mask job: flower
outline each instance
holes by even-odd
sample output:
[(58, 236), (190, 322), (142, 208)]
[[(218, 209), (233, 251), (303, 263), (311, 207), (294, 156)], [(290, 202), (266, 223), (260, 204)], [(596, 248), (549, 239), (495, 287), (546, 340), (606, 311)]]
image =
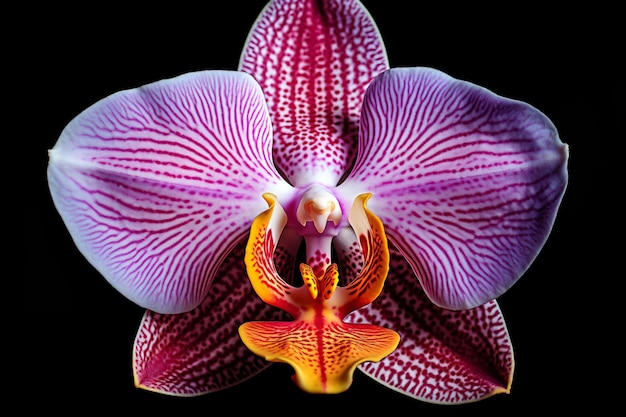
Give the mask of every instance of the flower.
[[(246, 274), (246, 242), (251, 230), (280, 230), (254, 224), (264, 212), (273, 220), (277, 206), (284, 210), (284, 227), (264, 255), (285, 283), (299, 279), (294, 270), (301, 246), (304, 250), (304, 277), (326, 287), (326, 272), (336, 260), (343, 289), (372, 277), (361, 274), (370, 254), (355, 231), (368, 229), (351, 224), (346, 214), (361, 206), (382, 223), (389, 245), (387, 285), (378, 298), (373, 291), (366, 303), (343, 318), (345, 325), (369, 324), (395, 330), (401, 337), (397, 348), (384, 359), (354, 364), (374, 379), (418, 399), (446, 404), (472, 401), (510, 390), (514, 359), (507, 329), (495, 299), (512, 286), (530, 265), (548, 237), (567, 183), (567, 151), (551, 121), (531, 105), (502, 97), (429, 68), (389, 68), (385, 51), (374, 22), (358, 0), (275, 0), (269, 3), (249, 34), (238, 71), (200, 71), (114, 94), (91, 106), (68, 124), (50, 153), (48, 180), (53, 201), (80, 251), (117, 290), (147, 310), (134, 343), (133, 358), (136, 386), (173, 395), (197, 395), (233, 386), (269, 365), (242, 345), (237, 329), (251, 320), (283, 320), (282, 312), (260, 301), (249, 284), (260, 277)], [(259, 347), (245, 332), (256, 324), (243, 326), (242, 340)], [(366, 210), (363, 195), (371, 195)], [(264, 300), (262, 286), (254, 288)]]

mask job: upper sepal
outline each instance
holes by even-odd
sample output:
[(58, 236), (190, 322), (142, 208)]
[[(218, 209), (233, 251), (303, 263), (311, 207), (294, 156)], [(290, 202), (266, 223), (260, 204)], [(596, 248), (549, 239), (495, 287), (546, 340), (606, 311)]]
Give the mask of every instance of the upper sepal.
[(355, 161), (360, 108), (366, 87), (375, 76), (388, 68), (386, 52), (375, 22), (358, 0), (273, 0), (264, 9), (249, 34), (240, 62), (240, 69), (252, 75), (260, 84), (266, 96), (275, 131), (274, 158), (277, 166), (294, 187), (316, 182), (334, 186), (344, 175)]

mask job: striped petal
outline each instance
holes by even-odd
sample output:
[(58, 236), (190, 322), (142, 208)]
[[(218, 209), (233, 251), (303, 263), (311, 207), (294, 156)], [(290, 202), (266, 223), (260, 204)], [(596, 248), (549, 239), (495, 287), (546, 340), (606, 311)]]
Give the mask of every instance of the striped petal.
[(512, 346), (503, 316), (495, 300), (473, 309), (458, 311), (442, 309), (431, 303), (416, 280), (406, 278), (411, 275), (410, 267), (400, 253), (392, 248), (390, 271), (385, 288), (378, 300), (346, 317), (346, 321), (354, 323), (367, 323), (396, 329), (401, 335), (400, 344), (394, 352), (378, 363), (364, 363), (358, 367), (371, 377), (392, 389), (419, 400), (436, 403), (451, 404), (477, 401), (499, 393), (508, 393), (511, 387), (514, 365)]
[(219, 269), (210, 293), (200, 306), (190, 312), (173, 315), (146, 311), (135, 340), (133, 352), (133, 368), (136, 386), (148, 390), (176, 396), (193, 396), (212, 392), (232, 386), (255, 375), (267, 367), (268, 363), (250, 352), (241, 342), (236, 330), (240, 323), (254, 319), (264, 318), (270, 320), (284, 318), (284, 314), (262, 302), (255, 296), (248, 282), (243, 261), (245, 242), (241, 242), (229, 255)]
[(358, 158), (353, 171), (340, 188), (344, 195), (355, 195), (366, 191), (374, 194), (369, 207), (382, 219), (389, 238), (407, 258), (429, 298), (439, 306), (454, 309), (472, 308), (494, 299), (512, 286), (535, 258), (548, 236), (567, 183), (567, 147), (560, 140), (552, 123), (541, 113), (527, 104), (501, 97), (475, 85), (454, 79), (436, 70), (424, 68), (391, 69), (373, 81), (364, 99)]
[(388, 68), (386, 53), (378, 31), (369, 14), (357, 0), (273, 0), (264, 10), (249, 34), (240, 62), (240, 69), (250, 74), (260, 83), (267, 99), (275, 131), (274, 154), (275, 163), (293, 185), (301, 186), (316, 182), (335, 186), (353, 164), (356, 154), (358, 122), (363, 95), (367, 86), (374, 77)]
[(113, 286), (134, 302), (148, 309), (163, 313), (177, 313), (191, 310), (202, 302), (219, 265), (231, 248), (246, 235), (252, 219), (266, 207), (261, 195), (265, 191), (278, 191), (283, 195), (289, 195), (290, 186), (282, 180), (272, 164), (271, 149), (271, 124), (262, 91), (248, 74), (223, 71), (207, 71), (188, 74), (115, 94), (98, 102), (75, 118), (64, 130), (50, 154), (48, 173), (49, 186), (55, 204), (80, 251)]

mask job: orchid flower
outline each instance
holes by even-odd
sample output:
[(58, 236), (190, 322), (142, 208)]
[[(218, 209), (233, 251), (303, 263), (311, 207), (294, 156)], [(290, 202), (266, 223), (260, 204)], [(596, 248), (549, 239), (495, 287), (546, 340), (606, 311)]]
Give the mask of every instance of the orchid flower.
[(248, 37), (237, 71), (198, 71), (114, 94), (90, 106), (67, 125), (49, 155), (48, 179), (52, 198), (78, 249), (115, 289), (146, 310), (133, 347), (135, 386), (166, 394), (186, 396), (215, 392), (246, 380), (276, 361), (293, 365), (295, 382), (307, 392), (340, 392), (349, 388), (355, 368), (395, 390), (420, 400), (445, 404), (475, 401), (510, 390), (514, 366), (513, 351), (507, 328), (496, 300), (524, 274), (548, 238), (567, 184), (567, 150), (550, 120), (531, 105), (504, 97), (431, 68), (390, 68), (382, 41), (372, 17), (357, 0), (272, 0), (257, 19)]

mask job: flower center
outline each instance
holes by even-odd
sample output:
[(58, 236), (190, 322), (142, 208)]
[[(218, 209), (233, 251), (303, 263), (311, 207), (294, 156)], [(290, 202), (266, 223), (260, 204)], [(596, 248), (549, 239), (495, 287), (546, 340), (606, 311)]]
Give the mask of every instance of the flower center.
[(342, 212), (337, 198), (323, 187), (318, 185), (313, 185), (303, 194), (297, 208), (296, 217), (299, 223), (304, 227), (308, 221), (312, 221), (318, 233), (323, 233), (326, 227), (328, 221), (332, 221), (336, 227), (339, 223), (342, 216)]

